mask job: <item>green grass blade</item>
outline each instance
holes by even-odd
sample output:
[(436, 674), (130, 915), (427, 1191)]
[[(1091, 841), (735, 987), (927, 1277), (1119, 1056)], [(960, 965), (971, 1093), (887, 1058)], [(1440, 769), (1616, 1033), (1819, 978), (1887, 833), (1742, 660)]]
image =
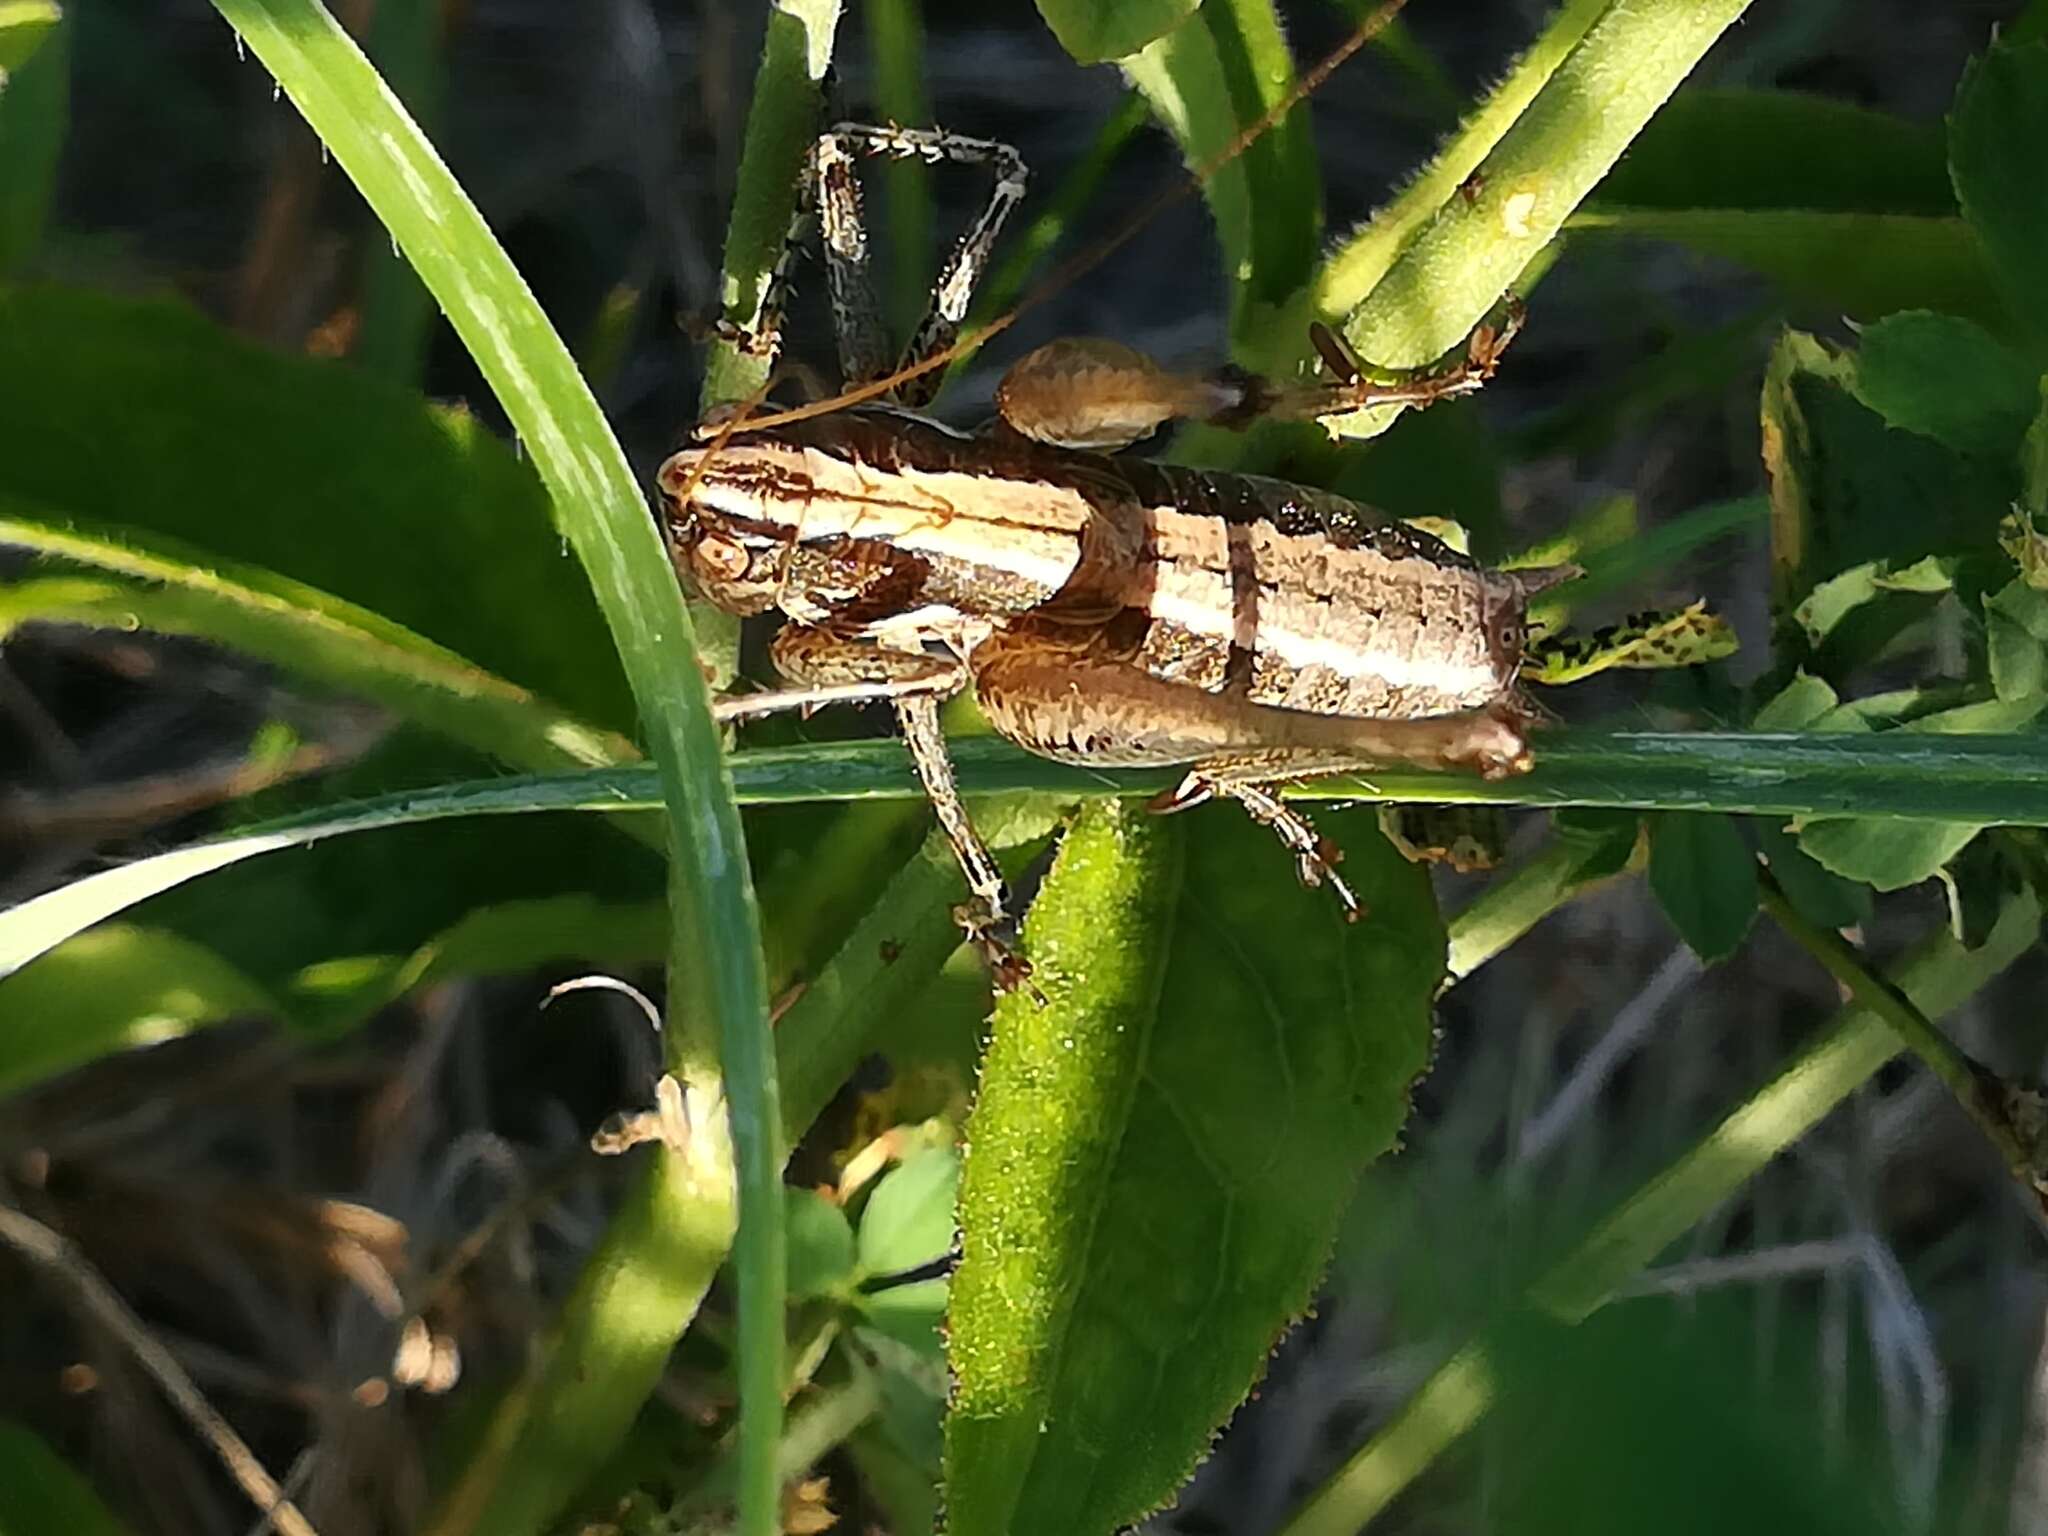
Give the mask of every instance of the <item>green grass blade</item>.
[[(1302, 797), (1393, 803), (1477, 803), (1712, 811), (1784, 817), (1857, 814), (1916, 822), (1967, 821), (2008, 825), (2048, 825), (2048, 755), (2042, 736), (1961, 736), (1926, 733), (1616, 733), (1557, 731), (1543, 741), (1537, 768), (1527, 776), (1490, 783), (1465, 776), (1408, 771), (1307, 786)], [(267, 852), (343, 835), (451, 817), (563, 810), (638, 812), (661, 804), (657, 774), (643, 767), (558, 776), (497, 779), (447, 785), (285, 819), (86, 877), (0, 913), (0, 975), (5, 975), (74, 933), (189, 879)], [(745, 751), (732, 757), (733, 784), (741, 804), (914, 797), (920, 793), (899, 742), (864, 741)], [(1040, 760), (990, 737), (955, 741), (962, 788), (970, 794), (1027, 790), (1062, 796), (1149, 795), (1173, 783), (1176, 772), (1100, 771)]]
[(0, 587), (0, 637), (24, 622), (56, 622), (187, 635), (228, 645), (324, 685), (356, 694), (514, 767), (538, 771), (617, 765), (640, 756), (628, 738), (585, 721), (568, 711), (369, 610), (267, 571), (199, 557), (158, 538), (86, 529), (0, 495), (0, 542), (122, 578), (53, 577)]
[[(584, 565), (619, 650), (662, 781), (671, 839), (670, 1065), (711, 1103), (723, 1092), (739, 1186), (741, 1317), (749, 1345), (772, 1354), (769, 1374), (779, 1389), (782, 1275), (779, 1126), (759, 939), (740, 825), (683, 601), (634, 475), (569, 353), (467, 196), (346, 33), (316, 0), (217, 0), (218, 7), (281, 84), (404, 251), (492, 386), (549, 490), (559, 524)], [(662, 1156), (602, 1243), (523, 1398), (516, 1392), (487, 1439), (504, 1453), (500, 1466), (533, 1479), (506, 1508), (468, 1482), (455, 1499), (500, 1530), (538, 1526), (628, 1425), (703, 1291), (732, 1218), (717, 1116), (698, 1121), (705, 1146), (691, 1160)], [(743, 1385), (743, 1439), (766, 1452), (767, 1481), (743, 1478), (743, 1528), (764, 1533), (774, 1523), (772, 1459), (781, 1413), (776, 1388), (763, 1395), (757, 1369)], [(665, 1291), (666, 1315), (643, 1309), (647, 1288)]]
[[(1527, 1302), (1564, 1322), (1581, 1320), (1603, 1305), (1620, 1285), (1716, 1208), (1904, 1048), (1873, 1010), (1854, 1004), (1842, 1010), (1824, 1033), (1691, 1150), (1640, 1188), (1530, 1291)], [(1492, 1340), (1483, 1335), (1460, 1350), (1282, 1529), (1281, 1536), (1352, 1536), (1487, 1413), (1498, 1387)], [(2041, 912), (2030, 894), (2010, 897), (1991, 937), (1979, 949), (1966, 949), (1944, 931), (1921, 943), (1889, 973), (1922, 1012), (1936, 1017), (1953, 1009), (2008, 967), (2037, 937)]]

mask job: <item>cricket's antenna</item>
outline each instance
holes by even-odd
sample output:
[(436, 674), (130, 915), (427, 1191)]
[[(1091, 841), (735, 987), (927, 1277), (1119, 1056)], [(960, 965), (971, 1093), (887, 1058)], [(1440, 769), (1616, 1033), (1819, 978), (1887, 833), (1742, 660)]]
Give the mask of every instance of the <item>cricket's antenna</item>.
[(1398, 16), (1407, 0), (1384, 0), (1334, 50), (1298, 78), (1280, 100), (1238, 134), (1228, 146), (1192, 170), (1188, 177), (1164, 190), (1104, 239), (1063, 263), (1024, 294), (1010, 310), (979, 329), (890, 374), (847, 389), (832, 397), (745, 420), (741, 428), (750, 431), (771, 429), (820, 416), (884, 395), (906, 382), (950, 365), (1013, 325), (1024, 314), (1089, 272), (1124, 245), (1161, 213), (1200, 188), (1217, 172), (1238, 158)]

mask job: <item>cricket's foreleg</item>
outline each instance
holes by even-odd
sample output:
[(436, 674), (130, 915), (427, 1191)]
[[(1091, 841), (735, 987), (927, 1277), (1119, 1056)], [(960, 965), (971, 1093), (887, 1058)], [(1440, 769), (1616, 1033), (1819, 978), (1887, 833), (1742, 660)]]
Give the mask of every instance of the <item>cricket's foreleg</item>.
[(960, 796), (939, 720), (939, 704), (968, 685), (968, 669), (954, 658), (894, 650), (828, 628), (786, 625), (771, 644), (771, 658), (781, 674), (808, 693), (859, 691), (861, 698), (888, 698), (892, 703), (915, 770), (961, 866), (970, 899), (954, 910), (956, 919), (988, 964), (998, 986), (1009, 991), (1027, 980), (1030, 966), (1013, 950), (1014, 922), (1007, 882), (975, 828)]
[(896, 713), (914, 767), (960, 865), (969, 890), (969, 900), (954, 908), (954, 917), (988, 965), (998, 989), (1010, 991), (1027, 982), (1031, 966), (1015, 949), (1016, 923), (1008, 887), (1000, 869), (975, 827), (961, 798), (939, 720), (938, 701), (928, 696), (896, 700)]
[(779, 674), (795, 686), (754, 694), (731, 695), (714, 700), (713, 714), (722, 723), (732, 723), (792, 711), (808, 714), (828, 704), (861, 704), (919, 696), (943, 700), (963, 690), (969, 678), (964, 667), (952, 659), (886, 649), (866, 639), (827, 628), (785, 624), (770, 644), (770, 658)]

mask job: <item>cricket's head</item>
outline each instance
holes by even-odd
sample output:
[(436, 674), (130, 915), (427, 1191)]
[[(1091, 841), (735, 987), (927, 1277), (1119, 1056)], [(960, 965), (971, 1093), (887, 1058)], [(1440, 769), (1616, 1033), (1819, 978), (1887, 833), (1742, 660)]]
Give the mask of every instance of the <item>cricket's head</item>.
[(745, 618), (776, 606), (786, 584), (807, 498), (804, 487), (793, 479), (789, 451), (774, 444), (727, 444), (686, 449), (668, 458), (657, 474), (662, 519), (677, 572), (689, 592), (725, 611)]
[(1531, 598), (1584, 574), (1579, 566), (1569, 564), (1487, 572), (1486, 581), (1485, 623), (1488, 655), (1500, 690), (1505, 693), (1515, 687), (1525, 661), (1529, 639), (1527, 612)]

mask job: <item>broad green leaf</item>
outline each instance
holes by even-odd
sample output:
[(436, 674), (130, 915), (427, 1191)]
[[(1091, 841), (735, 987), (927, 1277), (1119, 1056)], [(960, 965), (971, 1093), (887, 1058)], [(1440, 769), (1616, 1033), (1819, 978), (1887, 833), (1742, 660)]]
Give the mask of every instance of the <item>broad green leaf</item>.
[(1958, 200), (2014, 319), (2038, 340), (2044, 329), (2040, 317), (2041, 296), (2048, 281), (2048, 190), (2038, 173), (2037, 146), (2048, 141), (2048, 43), (1995, 46), (1965, 69), (1949, 119), (1949, 163)]
[(1731, 955), (1741, 943), (1753, 921), (1757, 907), (1755, 858), (1733, 819), (1718, 815), (1663, 815), (1652, 820), (1648, 876), (1653, 893), (1683, 940), (1709, 964)]
[(1844, 316), (1869, 321), (1901, 309), (1928, 309), (1969, 318), (1997, 331), (2006, 325), (2006, 311), (1982, 251), (1962, 218), (1903, 214), (1776, 209), (1637, 209), (1601, 204), (1577, 212), (1566, 227), (1572, 236), (1665, 241), (1760, 272), (1792, 302), (1813, 309), (1816, 319)]
[(1802, 670), (1779, 692), (1757, 710), (1750, 724), (1758, 731), (1796, 731), (1810, 728), (1838, 705), (1840, 699), (1834, 688), (1825, 681)]
[(1866, 818), (1842, 818), (1809, 822), (1799, 832), (1799, 846), (1823, 868), (1848, 880), (1865, 883), (1881, 892), (1895, 891), (1929, 878), (1973, 840), (1982, 829), (1981, 823), (1912, 822)]
[[(880, 1180), (861, 1215), (857, 1241), (858, 1267), (868, 1276), (893, 1274), (942, 1258), (953, 1244), (960, 1157), (953, 1146), (921, 1148)], [(941, 1349), (941, 1325), (946, 1309), (948, 1281), (934, 1278), (865, 1294), (862, 1308), (873, 1327), (937, 1360)]]
[(235, 1017), (270, 1017), (279, 1010), (276, 998), (221, 956), (176, 934), (129, 924), (109, 924), (65, 941), (35, 965), (0, 980), (0, 1097), (106, 1054), (174, 1039), (195, 1028)]
[(788, 1234), (788, 1294), (792, 1302), (837, 1294), (853, 1279), (855, 1251), (853, 1231), (841, 1207), (815, 1190), (791, 1188), (785, 1190), (786, 1213), (785, 1223)]
[(949, 1347), (957, 1385), (948, 1428), (948, 1518), (958, 1535), (1107, 1532), (1157, 1507), (1172, 1494), (1261, 1369), (1275, 1336), (1307, 1305), (1356, 1174), (1394, 1138), (1429, 1050), (1431, 997), (1444, 972), (1444, 938), (1425, 876), (1370, 833), (1349, 840), (1344, 872), (1372, 913), (1347, 927), (1328, 893), (1302, 889), (1267, 833), (1234, 815), (1204, 815), (1183, 844), (1178, 825), (1104, 804), (1083, 811), (1026, 923), (1028, 951), (1047, 1003), (1016, 994), (1000, 1002), (970, 1132), (960, 1205), (964, 1259), (953, 1284)]
[[(1764, 458), (1771, 480), (1773, 550), (1779, 608), (1788, 613), (1831, 577), (1868, 565), (1873, 591), (1880, 572), (1893, 589), (1909, 593), (1933, 590), (1900, 574), (1927, 555), (1981, 554), (1989, 547), (2017, 489), (2014, 467), (1962, 454), (1919, 434), (1896, 431), (1853, 395), (1857, 362), (1796, 331), (1784, 334), (1767, 371), (1763, 398)], [(1830, 638), (1831, 671), (1867, 656), (1897, 629), (1896, 614), (1924, 610), (1926, 599), (1908, 595), (1887, 604), (1871, 605), (1852, 592), (1839, 610), (1871, 606), (1893, 614), (1858, 615), (1893, 620), (1875, 633), (1837, 633), (1833, 622), (1817, 627)]]
[[(1898, 567), (1887, 561), (1867, 562), (1847, 569), (1816, 584), (1791, 615), (1816, 649), (1827, 645), (1846, 621), (1882, 599), (1895, 596), (1934, 598), (1953, 589), (1953, 564), (1931, 556)], [(1928, 604), (1898, 605), (1893, 608), (1894, 614), (1918, 616)]]
[(1696, 88), (1680, 92), (1659, 111), (1598, 188), (1597, 205), (1676, 210), (1777, 209), (1955, 216), (1957, 202), (1947, 174), (1943, 138), (1937, 127), (1837, 100), (1790, 91)]
[(2016, 701), (2048, 693), (2048, 592), (2031, 585), (2022, 576), (1984, 601), (1988, 657), (1991, 679), (1999, 700)]
[(878, 1181), (862, 1212), (859, 1224), (857, 1254), (860, 1268), (870, 1276), (905, 1270), (942, 1257), (951, 1245), (955, 1229), (954, 1209), (960, 1162), (959, 1152), (951, 1146), (926, 1146), (916, 1150)]
[(1177, 28), (1194, 13), (1203, 0), (1038, 0), (1038, 10), (1064, 50), (1079, 64), (1094, 64), (1123, 59)]
[[(4, 1503), (0, 1503), (0, 1531), (7, 1536), (126, 1536), (130, 1528), (107, 1508), (90, 1482), (54, 1451), (32, 1428), (0, 1419), (0, 1489), (6, 1490)], [(0, 24), (4, 24), (5, 6), (0, 4)]]
[(587, 722), (378, 614), (269, 571), (199, 554), (163, 537), (91, 526), (80, 519), (29, 508), (0, 493), (0, 543), (125, 578), (89, 584), (65, 577), (0, 588), (0, 637), (16, 624), (36, 620), (127, 629), (142, 628), (212, 640), (280, 666), (307, 680), (360, 696), (511, 767), (538, 770), (617, 764), (639, 756), (630, 738)]
[(2040, 402), (2039, 371), (1979, 326), (1958, 317), (1916, 310), (1890, 315), (1861, 331), (1856, 357), (1854, 394), (1893, 426), (1931, 437), (1962, 453), (2009, 459), (2017, 450)]
[(70, 54), (68, 29), (57, 6), (47, 0), (0, 0), (0, 169), (0, 278), (15, 277), (27, 267), (39, 247), (47, 220), (68, 123)]

